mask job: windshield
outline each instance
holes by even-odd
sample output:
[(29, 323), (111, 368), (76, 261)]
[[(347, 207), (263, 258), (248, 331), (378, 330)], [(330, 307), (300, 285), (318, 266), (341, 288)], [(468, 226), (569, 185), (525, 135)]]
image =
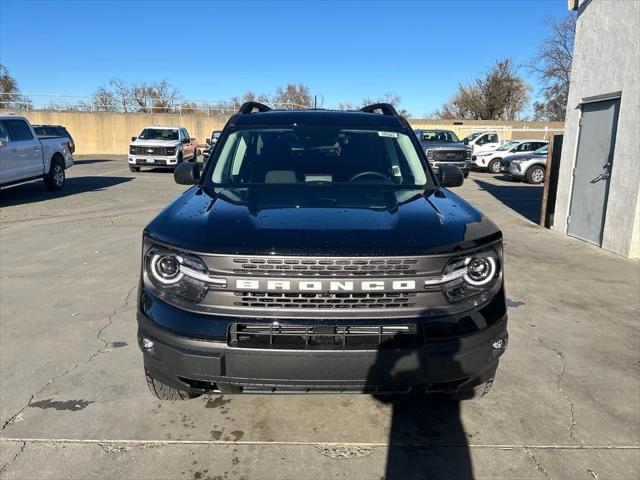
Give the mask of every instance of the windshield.
[(512, 147), (521, 142), (513, 141), (507, 141), (507, 142), (497, 149), (497, 151), (503, 151), (508, 150)]
[(469, 135), (464, 138), (463, 141), (464, 142), (465, 140), (469, 142), (480, 136), (483, 132), (477, 132)]
[(178, 130), (174, 129), (165, 129), (149, 128), (145, 128), (139, 136), (139, 139), (150, 140), (178, 140)]
[(217, 151), (218, 157), (210, 179), (214, 185), (231, 186), (274, 184), (323, 185), (367, 185), (423, 188), (428, 181), (427, 174), (414, 144), (409, 136), (399, 132), (324, 126), (295, 126), (291, 128), (260, 128), (241, 130), (231, 133)]
[(548, 152), (548, 145), (546, 145), (544, 146), (539, 148), (533, 152), (534, 154), (539, 155), (546, 155)]
[(431, 130), (424, 130), (426, 131), (421, 131), (419, 137), (421, 141), (432, 142), (457, 143), (461, 142), (460, 141), (453, 131)]

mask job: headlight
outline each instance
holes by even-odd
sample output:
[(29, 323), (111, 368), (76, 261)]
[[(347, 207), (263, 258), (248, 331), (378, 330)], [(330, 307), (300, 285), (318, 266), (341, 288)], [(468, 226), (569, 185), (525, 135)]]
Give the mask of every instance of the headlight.
[(187, 302), (192, 303), (198, 303), (202, 301), (210, 288), (226, 288), (226, 282), (225, 278), (217, 278), (209, 276), (208, 269), (202, 260), (194, 255), (176, 252), (160, 247), (151, 247), (145, 257), (145, 280), (150, 289), (160, 297), (170, 301), (181, 303)]
[(441, 286), (444, 295), (450, 303), (456, 303), (484, 293), (491, 289), (496, 283), (500, 277), (500, 254), (493, 248), (462, 257), (455, 258), (448, 262), (443, 271), (441, 278), (425, 280), (425, 287)]
[(175, 155), (176, 153), (176, 147), (167, 147), (166, 150), (166, 155), (171, 156)]
[(135, 146), (130, 146), (129, 148), (129, 152), (130, 154), (134, 154), (136, 153), (136, 149)]
[(425, 154), (426, 153), (428, 159), (432, 159), (434, 155), (434, 154), (433, 150), (425, 150)]

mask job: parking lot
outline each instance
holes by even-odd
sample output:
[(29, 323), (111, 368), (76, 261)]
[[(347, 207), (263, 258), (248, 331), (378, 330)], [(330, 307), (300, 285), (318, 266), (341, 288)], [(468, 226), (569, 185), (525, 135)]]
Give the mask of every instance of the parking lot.
[(145, 224), (185, 187), (174, 184), (171, 173), (158, 170), (130, 173), (124, 157), (79, 157), (62, 192), (47, 192), (39, 181), (0, 191), (0, 308), (0, 340), (0, 478), (63, 478), (306, 479), (521, 478), (594, 480), (636, 478), (640, 475), (640, 365), (638, 361), (640, 264), (537, 226), (542, 188), (474, 172), (457, 191), (504, 230), (510, 341), (491, 393), (483, 399), (455, 404), (411, 398), (375, 398), (364, 395), (217, 395), (184, 402), (158, 402), (148, 393), (136, 340), (135, 299), (138, 278), (141, 234)]

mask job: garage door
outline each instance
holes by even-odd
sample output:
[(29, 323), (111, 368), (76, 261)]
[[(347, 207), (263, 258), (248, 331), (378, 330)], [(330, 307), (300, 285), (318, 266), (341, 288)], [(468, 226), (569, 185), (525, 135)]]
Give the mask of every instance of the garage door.
[(583, 104), (582, 109), (581, 124), (574, 173), (570, 212), (567, 233), (572, 236), (601, 246), (607, 199), (611, 173), (620, 99), (608, 100)]

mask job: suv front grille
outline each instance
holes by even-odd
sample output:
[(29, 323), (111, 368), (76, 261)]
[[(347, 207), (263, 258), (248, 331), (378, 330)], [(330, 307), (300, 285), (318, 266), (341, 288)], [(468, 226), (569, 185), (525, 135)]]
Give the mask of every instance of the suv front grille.
[(298, 275), (338, 275), (342, 276), (367, 275), (375, 274), (380, 275), (390, 274), (397, 275), (415, 275), (417, 271), (418, 259), (412, 258), (347, 259), (343, 258), (336, 259), (326, 258), (307, 259), (299, 258), (275, 259), (254, 257), (245, 257), (241, 258), (233, 258), (234, 268), (233, 272), (239, 274), (277, 275), (281, 276), (284, 273)]
[(318, 326), (296, 325), (280, 325), (276, 323), (265, 324), (230, 324), (228, 332), (227, 344), (231, 347), (244, 348), (262, 348), (322, 350), (374, 349), (389, 348), (407, 348), (420, 346), (416, 325), (330, 325)]
[(393, 308), (416, 307), (416, 293), (407, 292), (399, 293), (384, 293), (380, 292), (376, 293), (290, 293), (252, 292), (234, 291), (236, 298), (234, 305), (240, 307), (247, 307), (297, 309), (374, 309)]
[[(135, 155), (154, 155), (163, 156), (167, 155), (167, 147), (142, 146), (135, 146)], [(173, 150), (173, 147), (170, 148)]]
[(466, 152), (463, 150), (434, 150), (434, 159), (440, 161), (464, 161), (466, 157)]

